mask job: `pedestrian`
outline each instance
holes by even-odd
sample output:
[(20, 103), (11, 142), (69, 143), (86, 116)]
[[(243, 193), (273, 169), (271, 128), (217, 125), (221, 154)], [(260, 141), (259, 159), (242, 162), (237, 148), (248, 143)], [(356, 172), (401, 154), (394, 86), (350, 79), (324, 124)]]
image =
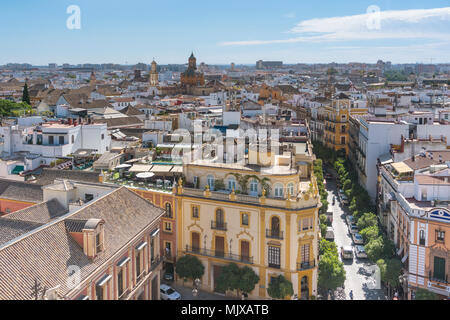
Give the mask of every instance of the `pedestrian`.
[(351, 300), (353, 300), (353, 291), (351, 290), (349, 294)]

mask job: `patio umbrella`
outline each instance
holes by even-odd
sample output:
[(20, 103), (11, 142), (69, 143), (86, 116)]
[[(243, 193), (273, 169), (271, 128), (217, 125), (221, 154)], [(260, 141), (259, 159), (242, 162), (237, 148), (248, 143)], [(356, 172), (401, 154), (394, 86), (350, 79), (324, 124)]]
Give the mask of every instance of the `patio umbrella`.
[(142, 172), (144, 173), (139, 173), (135, 176), (138, 178), (145, 179), (153, 177), (155, 174), (151, 172)]
[(117, 166), (116, 165), (115, 169), (124, 169), (132, 167), (132, 165), (128, 164), (122, 164)]

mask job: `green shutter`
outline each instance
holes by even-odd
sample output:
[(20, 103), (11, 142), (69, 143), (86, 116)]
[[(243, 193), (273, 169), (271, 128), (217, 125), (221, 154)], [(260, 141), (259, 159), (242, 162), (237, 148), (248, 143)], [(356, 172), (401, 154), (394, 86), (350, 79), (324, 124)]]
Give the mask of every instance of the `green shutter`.
[(434, 278), (438, 279), (445, 280), (445, 259), (443, 258), (438, 257), (434, 257)]

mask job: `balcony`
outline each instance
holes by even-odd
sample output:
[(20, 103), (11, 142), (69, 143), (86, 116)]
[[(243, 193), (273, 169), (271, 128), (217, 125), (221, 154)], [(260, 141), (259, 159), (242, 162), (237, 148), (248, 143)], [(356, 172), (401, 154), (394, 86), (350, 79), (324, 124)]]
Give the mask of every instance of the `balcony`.
[(268, 263), (268, 267), (271, 268), (280, 269), (281, 267), (279, 263), (277, 264), (272, 263)]
[(253, 264), (253, 257), (246, 256), (227, 253), (225, 253), (222, 251), (212, 250), (206, 249), (202, 249), (189, 246), (186, 246), (185, 253), (191, 253), (204, 256), (213, 257), (219, 257), (222, 259), (239, 262), (249, 264)]
[(445, 279), (440, 278), (435, 276), (430, 270), (429, 273), (429, 280), (433, 282), (436, 282), (445, 284), (449, 284), (448, 279), (448, 275), (445, 275)]
[(313, 260), (311, 261), (309, 261), (297, 263), (297, 271), (299, 271), (311, 269), (315, 267), (315, 261)]
[(283, 235), (283, 231), (278, 230), (266, 229), (266, 238), (282, 240), (284, 239)]
[(226, 231), (227, 229), (227, 223), (219, 221), (216, 221), (212, 220), (211, 223), (211, 229)]

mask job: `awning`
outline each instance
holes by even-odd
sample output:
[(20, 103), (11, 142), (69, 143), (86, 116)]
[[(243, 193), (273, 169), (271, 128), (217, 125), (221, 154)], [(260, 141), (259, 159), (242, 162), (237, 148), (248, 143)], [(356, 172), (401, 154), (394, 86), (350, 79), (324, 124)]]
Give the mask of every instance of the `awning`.
[(160, 229), (158, 228), (159, 229), (155, 229), (155, 230), (151, 232), (150, 236), (153, 237), (154, 237), (159, 233)]
[(24, 171), (24, 166), (19, 165), (17, 166), (12, 170), (11, 174), (19, 174)]
[(405, 255), (401, 260), (402, 263), (404, 263), (408, 257), (408, 253), (405, 254)]
[(131, 260), (129, 257), (126, 257), (124, 258), (118, 262), (117, 266), (120, 267), (122, 267)]
[(152, 165), (146, 165), (138, 164), (134, 164), (129, 170), (129, 172), (149, 172), (152, 167)]
[(110, 275), (105, 275), (97, 284), (97, 286), (103, 286), (113, 277)]
[(152, 169), (150, 170), (151, 172), (160, 173), (166, 173), (170, 172), (170, 170), (174, 167), (170, 165), (154, 165)]
[(147, 242), (143, 242), (137, 246), (136, 249), (136, 250), (140, 251), (141, 250), (146, 246), (147, 246)]
[(403, 251), (403, 247), (399, 248), (399, 250), (397, 251), (397, 255), (401, 255), (402, 251)]
[(174, 166), (170, 172), (177, 173), (182, 173), (183, 171), (183, 167), (181, 166)]
[(379, 156), (379, 160), (382, 166), (383, 165), (388, 164), (393, 162), (392, 157), (393, 156), (389, 153), (385, 154)]

